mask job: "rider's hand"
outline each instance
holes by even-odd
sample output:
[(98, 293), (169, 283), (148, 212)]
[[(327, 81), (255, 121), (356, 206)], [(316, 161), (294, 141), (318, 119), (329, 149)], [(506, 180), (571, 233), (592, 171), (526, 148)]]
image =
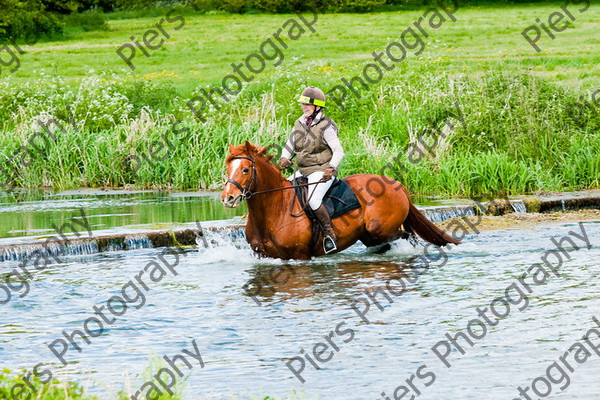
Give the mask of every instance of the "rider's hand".
[(289, 158), (281, 157), (279, 160), (279, 164), (282, 169), (284, 169), (288, 167), (292, 164), (291, 160), (287, 159)]
[(322, 177), (322, 181), (327, 181), (332, 177), (336, 170), (333, 166), (328, 166), (324, 173)]

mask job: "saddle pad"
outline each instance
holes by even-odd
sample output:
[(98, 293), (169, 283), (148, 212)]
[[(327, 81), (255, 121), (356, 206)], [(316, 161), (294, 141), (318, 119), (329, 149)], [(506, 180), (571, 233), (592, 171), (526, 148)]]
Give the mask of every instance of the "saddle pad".
[[(323, 203), (328, 211), (331, 218), (336, 218), (350, 211), (361, 207), (361, 206), (356, 196), (350, 187), (345, 181), (335, 178), (333, 183), (323, 198)], [(296, 195), (302, 208), (306, 207), (307, 215), (312, 219), (314, 219), (312, 211), (306, 203), (308, 196), (309, 190), (313, 185), (309, 186), (295, 187)], [(294, 185), (307, 184), (307, 179), (304, 177), (300, 177), (295, 180)]]

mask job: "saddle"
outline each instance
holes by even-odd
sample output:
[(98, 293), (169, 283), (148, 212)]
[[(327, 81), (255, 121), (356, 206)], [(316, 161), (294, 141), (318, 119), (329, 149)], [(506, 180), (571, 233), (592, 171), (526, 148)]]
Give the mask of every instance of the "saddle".
[[(334, 178), (334, 182), (326, 193), (323, 199), (323, 203), (332, 219), (340, 216), (361, 206), (356, 196), (348, 184), (342, 180)], [(309, 189), (312, 186), (295, 186), (296, 196), (302, 208), (311, 221), (316, 221), (314, 214), (308, 203)], [(306, 177), (295, 178), (294, 185), (306, 185), (308, 181)]]

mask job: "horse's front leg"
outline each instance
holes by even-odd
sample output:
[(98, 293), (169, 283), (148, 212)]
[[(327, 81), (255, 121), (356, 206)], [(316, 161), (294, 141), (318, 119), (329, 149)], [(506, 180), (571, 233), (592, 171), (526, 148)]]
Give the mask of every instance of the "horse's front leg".
[(270, 228), (271, 233), (268, 242), (270, 248), (270, 252), (279, 254), (278, 257), (288, 259), (309, 259), (314, 255), (311, 246), (312, 233), (311, 226), (311, 222), (305, 217), (292, 218), (291, 216), (287, 215), (288, 218), (283, 218), (275, 225)]
[(257, 227), (250, 223), (247, 226), (246, 233), (246, 237), (252, 250), (261, 257), (267, 257), (287, 259), (308, 259), (313, 255), (310, 248), (310, 224), (295, 221), (295, 219), (290, 218), (282, 221), (274, 221), (270, 226)]

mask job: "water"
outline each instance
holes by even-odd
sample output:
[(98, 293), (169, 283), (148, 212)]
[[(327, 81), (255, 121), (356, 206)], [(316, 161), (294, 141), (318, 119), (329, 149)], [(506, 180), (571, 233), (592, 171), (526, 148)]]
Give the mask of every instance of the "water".
[(515, 201), (511, 201), (511, 205), (514, 211), (518, 213), (524, 213), (526, 212), (526, 208), (524, 203), (523, 200), (513, 200)]
[(161, 192), (96, 191), (44, 192), (40, 191), (16, 192), (10, 195), (0, 193), (0, 239), (36, 235), (55, 235), (52, 224), (59, 227), (72, 216), (80, 216), (82, 207), (93, 231), (117, 227), (151, 225), (150, 228), (157, 229), (162, 224), (226, 219), (245, 214), (246, 210), (245, 203), (238, 209), (230, 209), (223, 207), (218, 198), (219, 193), (181, 192), (177, 193)]
[[(92, 307), (102, 305), (165, 249), (149, 248), (63, 256), (64, 264), (52, 264), (42, 272), (34, 271), (29, 294), (1, 306), (0, 351), (3, 367), (30, 370), (36, 363), (45, 363), (56, 377), (81, 382), (92, 392), (107, 398), (128, 383), (135, 392), (145, 380), (139, 376), (148, 365), (149, 354), (174, 356), (196, 343), (206, 365), (191, 370), (184, 392), (189, 399), (228, 399), (231, 394), (243, 399), (252, 396), (287, 396), (293, 391), (303, 392), (307, 399), (382, 399), (381, 391), (390, 397), (424, 363), (436, 379), (428, 388), (423, 379), (413, 378), (421, 399), (518, 399), (517, 386), (531, 385), (532, 379), (546, 374), (547, 367), (555, 361), (593, 325), (592, 316), (600, 318), (599, 267), (600, 223), (586, 221), (583, 226), (593, 248), (576, 250), (566, 246), (570, 259), (563, 262), (559, 277), (551, 274), (543, 285), (532, 285), (528, 306), (521, 311), (515, 308), (472, 347), (463, 342), (465, 355), (455, 350), (448, 358), (452, 368), (446, 368), (430, 349), (449, 333), (465, 331), (469, 321), (477, 317), (476, 307), (488, 306), (549, 249), (556, 248), (549, 238), (566, 236), (569, 231), (581, 232), (576, 222), (541, 226), (527, 230), (513, 229), (468, 234), (461, 245), (441, 254), (428, 249), (429, 259), (423, 257), (425, 249), (399, 240), (387, 254), (374, 254), (358, 244), (337, 255), (290, 263), (253, 257), (241, 236), (232, 232), (207, 232), (208, 248), (190, 249), (180, 256), (175, 275), (169, 272), (158, 282), (149, 282), (142, 308), (131, 307), (80, 353), (71, 348), (65, 357), (72, 363), (63, 368), (46, 346), (65, 332), (81, 329), (84, 321), (93, 314)], [(600, 356), (591, 351), (590, 360), (568, 372), (569, 386), (562, 391), (553, 383), (552, 399), (596, 399)], [(417, 270), (424, 273), (399, 296), (376, 296), (384, 311), (372, 303), (365, 323), (349, 305), (369, 292), (385, 287), (386, 281), (399, 273), (414, 277)], [(316, 371), (306, 360), (302, 384), (285, 365), (289, 358), (311, 354), (316, 343), (327, 343), (327, 334), (340, 349)], [(276, 284), (273, 271), (287, 271), (287, 282)], [(2, 274), (18, 266), (16, 261), (0, 262)], [(337, 327), (354, 330), (354, 337), (334, 333)], [(583, 242), (573, 237), (575, 243), (583, 248)], [(257, 294), (256, 281), (264, 288)]]
[(475, 207), (471, 204), (469, 205), (440, 206), (424, 207), (422, 210), (429, 220), (433, 222), (442, 222), (448, 219), (457, 217), (460, 218), (464, 216), (475, 216)]
[(10, 260), (24, 261), (42, 257), (45, 258), (60, 257), (62, 255), (70, 255), (93, 254), (103, 251), (112, 251), (138, 249), (154, 247), (146, 234), (133, 234), (125, 235), (123, 240), (114, 240), (110, 241), (105, 245), (99, 245), (98, 241), (93, 237), (94, 233), (92, 233), (92, 237), (88, 240), (83, 234), (83, 239), (79, 240), (75, 238), (64, 244), (53, 241), (36, 241), (32, 243), (26, 243), (11, 245), (0, 247), (0, 262)]
[[(99, 190), (77, 190), (58, 192), (34, 191), (16, 191), (10, 194), (0, 191), (0, 239), (39, 235), (55, 235), (52, 225), (60, 226), (72, 216), (80, 216), (82, 208), (94, 231), (125, 227), (141, 227), (153, 229), (161, 228), (161, 224), (180, 223), (189, 223), (197, 220), (202, 221), (222, 220), (244, 215), (247, 211), (245, 202), (237, 209), (224, 208), (219, 199), (220, 193), (212, 192), (167, 192)], [(434, 200), (424, 197), (415, 197), (416, 204), (431, 205), (448, 205), (448, 200)], [(0, 244), (13, 242), (0, 240)]]

